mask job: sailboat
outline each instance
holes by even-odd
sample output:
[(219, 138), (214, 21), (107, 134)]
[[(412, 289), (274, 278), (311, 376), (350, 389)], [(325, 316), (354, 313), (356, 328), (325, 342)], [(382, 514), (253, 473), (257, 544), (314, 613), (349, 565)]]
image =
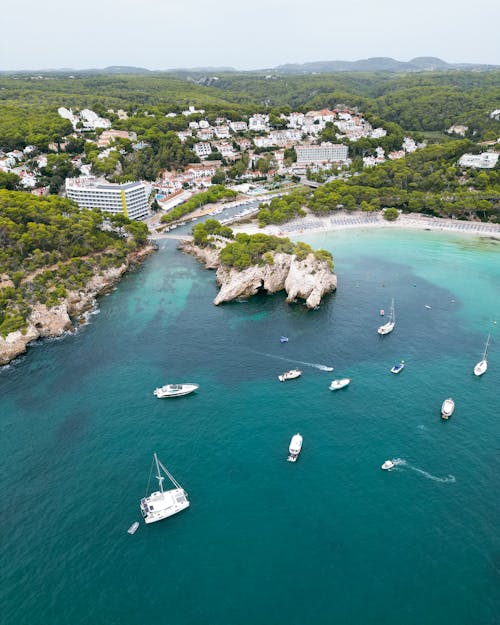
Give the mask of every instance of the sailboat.
[(477, 377), (483, 375), (486, 371), (488, 366), (487, 359), (487, 353), (490, 337), (490, 333), (488, 335), (484, 351), (482, 360), (477, 363), (474, 368), (474, 373)]
[[(153, 467), (155, 463), (157, 474), (155, 477), (158, 479), (160, 490), (152, 493), (141, 500), (140, 507), (142, 515), (146, 524), (162, 520), (175, 514), (188, 507), (190, 503), (187, 498), (187, 494), (159, 460), (155, 452), (150, 474), (150, 480)], [(164, 490), (163, 485), (164, 478), (161, 472), (161, 469), (176, 488), (169, 490)], [(147, 490), (149, 490), (149, 480)]]
[(379, 327), (378, 330), (379, 335), (385, 335), (389, 333), (394, 329), (395, 325), (395, 316), (394, 303), (394, 299), (392, 299), (390, 311), (389, 321), (385, 324)]

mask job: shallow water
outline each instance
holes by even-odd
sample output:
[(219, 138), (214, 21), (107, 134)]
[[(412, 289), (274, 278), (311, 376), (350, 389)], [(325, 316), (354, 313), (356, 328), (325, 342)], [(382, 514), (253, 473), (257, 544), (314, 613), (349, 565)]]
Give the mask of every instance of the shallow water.
[[(310, 244), (333, 251), (340, 287), (315, 311), (285, 304), (282, 294), (214, 308), (211, 303), (216, 291), (213, 273), (176, 251), (174, 241), (162, 241), (160, 251), (122, 281), (115, 292), (100, 301), (100, 312), (73, 337), (42, 343), (0, 373), (0, 428), (3, 469), (0, 473), (3, 541), (1, 600), (4, 623), (136, 624), (152, 621), (177, 625), (208, 623), (227, 625), (290, 623), (371, 625), (397, 620), (400, 625), (482, 625), (500, 621), (500, 434), (499, 405), (500, 337), (494, 320), (500, 319), (500, 244), (490, 241), (432, 232), (363, 230), (303, 236)], [(167, 521), (141, 527), (133, 537), (125, 531), (139, 516), (138, 503), (145, 492), (153, 450), (188, 492), (192, 507)], [(166, 382), (197, 382), (201, 387), (194, 396), (158, 401), (151, 390)], [(379, 311), (396, 298), (397, 329), (387, 337), (378, 337)], [(480, 380), (471, 373), (492, 330), (488, 372)], [(286, 463), (288, 443), (296, 431), (304, 436), (303, 450), (297, 464)], [(455, 415), (446, 423), (439, 418), (441, 402), (451, 395), (456, 401)], [(351, 386), (334, 393), (327, 389), (332, 378), (351, 376)], [(303, 377), (281, 384), (276, 375), (298, 365)], [(404, 460), (394, 471), (382, 472), (379, 465), (390, 457)], [(403, 357), (407, 366), (397, 377), (388, 370)], [(324, 372), (317, 365), (335, 366), (334, 372)]]

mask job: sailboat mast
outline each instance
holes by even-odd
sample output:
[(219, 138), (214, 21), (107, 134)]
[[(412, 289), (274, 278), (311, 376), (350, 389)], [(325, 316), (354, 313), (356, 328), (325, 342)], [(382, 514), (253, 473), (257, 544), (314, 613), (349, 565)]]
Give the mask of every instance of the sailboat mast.
[(395, 314), (394, 303), (394, 299), (393, 297), (391, 304), (391, 319), (392, 323), (395, 323)]
[(159, 485), (161, 493), (163, 494), (163, 481), (164, 479), (160, 471), (159, 461), (156, 453), (155, 451), (154, 455), (157, 471), (157, 476), (156, 476), (159, 482)]
[(487, 352), (490, 338), (490, 334), (489, 333), (487, 339), (483, 356), (483, 360), (486, 360)]

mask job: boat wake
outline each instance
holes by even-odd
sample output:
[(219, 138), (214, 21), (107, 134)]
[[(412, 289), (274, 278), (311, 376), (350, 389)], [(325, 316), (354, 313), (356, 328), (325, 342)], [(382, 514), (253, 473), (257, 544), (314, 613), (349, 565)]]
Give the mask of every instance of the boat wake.
[(413, 471), (422, 475), (426, 478), (437, 482), (444, 483), (455, 483), (456, 479), (454, 475), (450, 474), (445, 477), (439, 477), (419, 468), (409, 464), (404, 459), (400, 458), (393, 458), (392, 461), (395, 467), (398, 466), (405, 467)]
[(295, 363), (314, 368), (324, 371), (333, 371), (334, 368), (323, 364), (297, 360), (292, 358), (288, 358), (272, 354), (260, 352), (253, 352), (265, 356), (289, 362)]

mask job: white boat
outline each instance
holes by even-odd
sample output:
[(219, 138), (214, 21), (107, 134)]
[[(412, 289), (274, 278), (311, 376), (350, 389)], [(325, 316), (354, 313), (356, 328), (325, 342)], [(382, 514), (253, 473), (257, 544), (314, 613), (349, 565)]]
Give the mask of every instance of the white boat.
[(153, 392), (154, 395), (159, 398), (176, 397), (186, 395), (191, 393), (195, 391), (200, 387), (196, 384), (186, 383), (183, 384), (168, 384), (161, 387), (155, 389)]
[(296, 462), (297, 459), (302, 447), (303, 439), (301, 435), (298, 433), (292, 437), (289, 447), (289, 455), (287, 459), (290, 462)]
[(133, 535), (137, 530), (139, 526), (139, 522), (135, 521), (127, 530), (128, 534)]
[[(157, 475), (160, 490), (152, 493), (141, 500), (140, 505), (141, 512), (145, 522), (147, 524), (159, 521), (169, 517), (189, 507), (190, 503), (187, 498), (187, 494), (159, 460), (155, 452), (153, 462), (156, 465)], [(165, 474), (176, 488), (169, 490), (164, 490), (163, 487), (164, 476), (160, 473), (162, 469)], [(148, 486), (147, 490), (149, 490), (149, 481)]]
[(338, 390), (343, 388), (349, 385), (352, 379), (346, 378), (342, 379), (340, 379), (332, 380), (329, 389), (333, 391), (334, 390)]
[(383, 325), (378, 328), (378, 335), (385, 335), (393, 331), (395, 324), (395, 316), (394, 303), (394, 299), (392, 299), (390, 311), (389, 321)]
[(476, 376), (480, 376), (484, 374), (486, 371), (488, 367), (487, 358), (487, 352), (489, 344), (490, 336), (491, 335), (488, 335), (482, 360), (477, 363), (474, 368), (474, 373)]
[(384, 309), (380, 309), (380, 316), (385, 316), (385, 311)]
[(296, 369), (292, 369), (278, 376), (279, 381), (283, 382), (287, 380), (294, 379), (300, 377), (302, 373), (302, 371)]
[(400, 363), (396, 364), (391, 368), (391, 372), (394, 374), (396, 374), (400, 373), (405, 366), (405, 362), (403, 359)]
[(381, 469), (386, 470), (391, 470), (395, 466), (394, 462), (390, 460), (386, 460), (381, 466)]
[(449, 398), (444, 400), (441, 409), (441, 414), (442, 418), (447, 420), (453, 413), (454, 412), (455, 404), (453, 400), (454, 399)]

